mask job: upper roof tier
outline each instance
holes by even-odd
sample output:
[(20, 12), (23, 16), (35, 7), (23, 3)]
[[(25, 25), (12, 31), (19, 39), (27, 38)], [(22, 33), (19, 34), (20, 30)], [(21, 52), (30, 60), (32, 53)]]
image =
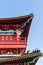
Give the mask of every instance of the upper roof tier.
[(6, 23), (10, 24), (14, 23), (15, 24), (19, 24), (23, 23), (28, 20), (28, 19), (32, 17), (33, 19), (33, 14), (28, 15), (22, 16), (10, 18), (0, 18), (0, 25), (2, 23), (6, 24), (4, 23), (8, 24)]
[[(11, 24), (16, 25), (16, 29), (21, 30), (21, 35), (25, 38), (26, 37), (27, 38), (30, 27), (32, 20), (34, 16), (33, 14), (29, 14), (31, 15), (22, 16), (11, 18), (0, 18), (0, 28), (1, 30), (1, 25), (5, 24), (4, 25), (4, 27), (6, 23), (6, 25), (9, 24), (7, 25)], [(19, 25), (20, 27), (21, 28), (18, 27)], [(14, 26), (13, 28), (15, 28)], [(10, 29), (10, 28), (9, 27), (9, 29)]]

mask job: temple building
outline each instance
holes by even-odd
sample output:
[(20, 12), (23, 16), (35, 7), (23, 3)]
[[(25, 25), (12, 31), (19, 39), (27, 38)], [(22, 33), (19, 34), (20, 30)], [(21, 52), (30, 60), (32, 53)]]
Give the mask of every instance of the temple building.
[(26, 53), (27, 41), (29, 32), (32, 21), (32, 20), (34, 16), (33, 14), (29, 14), (31, 15), (22, 16), (11, 18), (0, 18), (0, 65), (35, 65), (37, 61), (42, 55), (42, 53), (41, 53), (39, 49), (38, 51), (38, 49), (31, 52), (27, 51)]

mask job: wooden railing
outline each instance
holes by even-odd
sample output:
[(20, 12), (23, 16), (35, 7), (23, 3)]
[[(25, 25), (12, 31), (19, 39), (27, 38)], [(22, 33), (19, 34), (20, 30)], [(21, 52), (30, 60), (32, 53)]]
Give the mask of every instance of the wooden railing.
[(16, 39), (16, 36), (12, 35), (0, 35), (0, 44), (26, 44), (26, 39), (22, 39), (21, 36), (19, 40)]

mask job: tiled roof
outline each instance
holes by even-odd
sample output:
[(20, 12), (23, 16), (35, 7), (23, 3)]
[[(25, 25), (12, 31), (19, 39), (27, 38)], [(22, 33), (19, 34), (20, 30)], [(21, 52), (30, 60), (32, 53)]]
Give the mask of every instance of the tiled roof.
[(0, 58), (0, 62), (7, 62), (12, 61), (10, 62), (15, 61), (13, 62), (18, 61), (25, 61), (32, 62), (39, 58), (41, 55), (42, 57), (42, 53), (37, 52), (35, 53), (31, 53), (25, 54), (18, 56), (6, 57)]

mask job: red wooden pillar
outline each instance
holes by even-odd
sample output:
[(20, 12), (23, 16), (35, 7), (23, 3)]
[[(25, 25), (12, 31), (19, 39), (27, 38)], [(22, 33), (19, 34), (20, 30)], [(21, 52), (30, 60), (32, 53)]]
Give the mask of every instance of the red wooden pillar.
[(16, 39), (18, 43), (20, 38), (19, 34), (16, 34)]

